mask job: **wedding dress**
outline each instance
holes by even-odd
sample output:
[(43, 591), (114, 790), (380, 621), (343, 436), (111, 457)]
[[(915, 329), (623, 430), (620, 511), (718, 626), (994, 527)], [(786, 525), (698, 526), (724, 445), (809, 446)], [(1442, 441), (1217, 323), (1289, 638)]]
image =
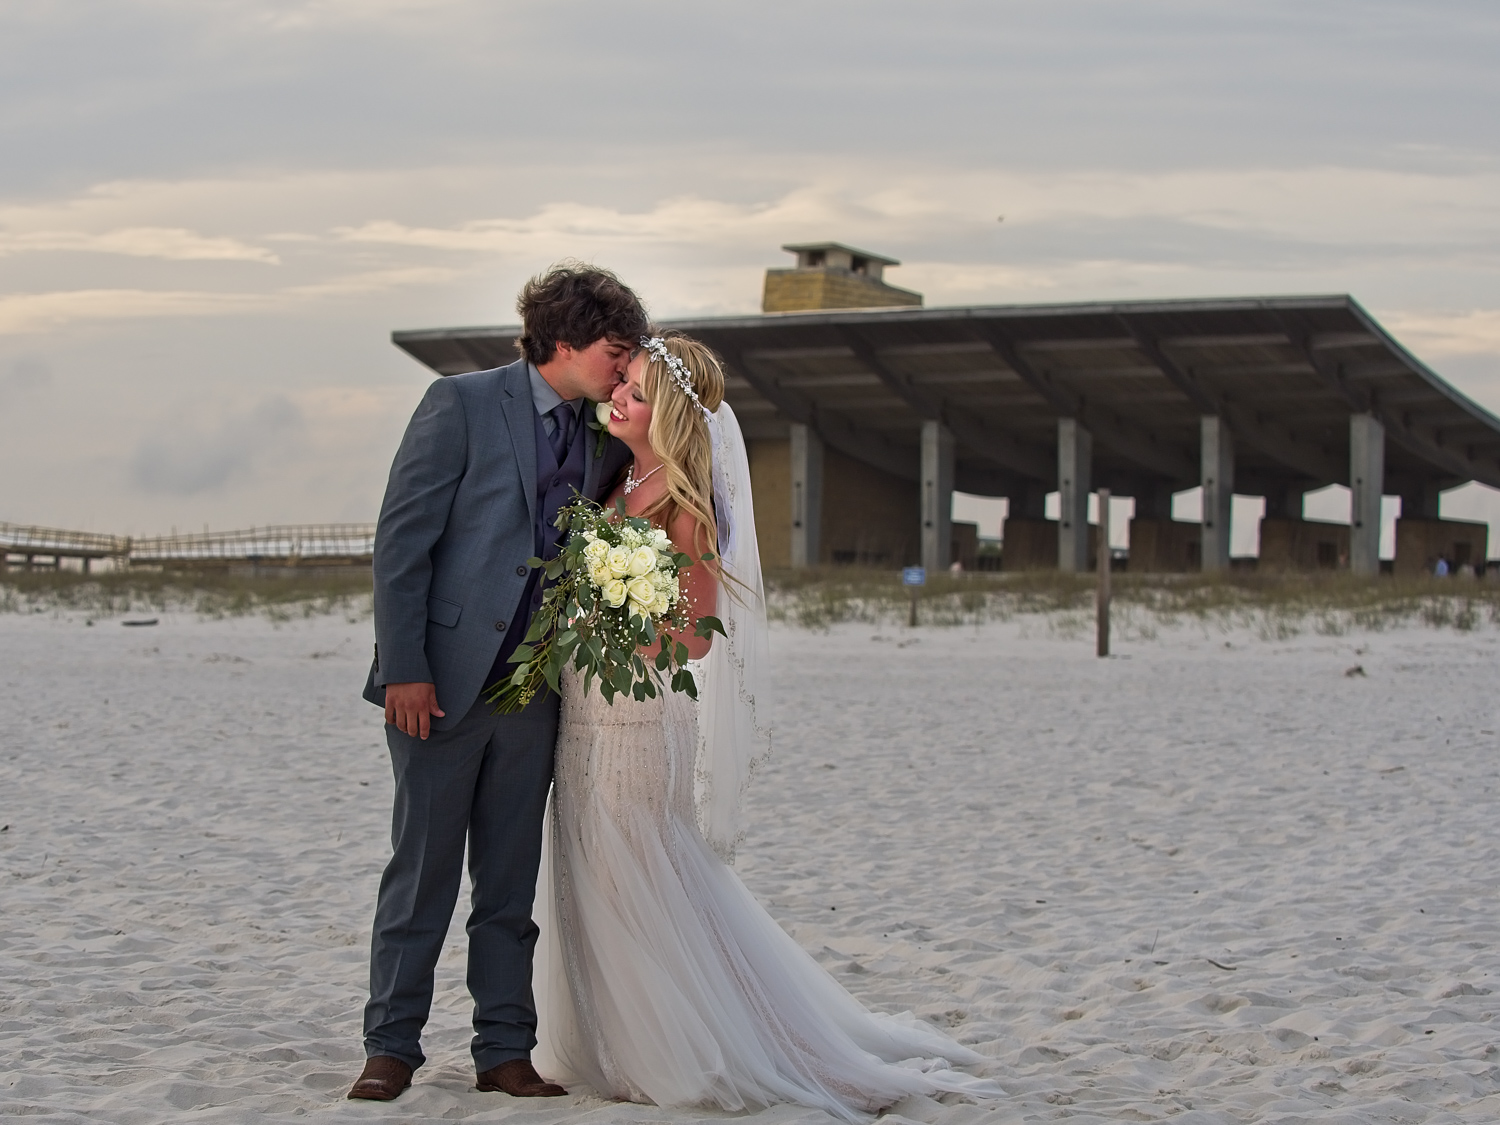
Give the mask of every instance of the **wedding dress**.
[(742, 438), (727, 405), (715, 416), (715, 486), (721, 485), (721, 457), (734, 467), (715, 503), (731, 530), (721, 535), (720, 556), (745, 587), (737, 599), (720, 592), (719, 613), (729, 629), (695, 670), (702, 702), (674, 692), (641, 702), (619, 697), (611, 705), (573, 673), (564, 677), (554, 785), (535, 915), (541, 931), (534, 973), (540, 1040), (534, 1059), (541, 1073), (611, 1096), (666, 1106), (713, 1105), (733, 1112), (790, 1101), (854, 1120), (910, 1095), (958, 1091), (993, 1097), (1003, 1093), (994, 1083), (951, 1069), (986, 1060), (913, 1017), (870, 1014), (767, 914), (725, 860), (736, 839), (739, 795), (766, 733), (754, 722), (754, 692), (764, 661), (764, 624), (753, 528), (743, 516), (749, 497)]

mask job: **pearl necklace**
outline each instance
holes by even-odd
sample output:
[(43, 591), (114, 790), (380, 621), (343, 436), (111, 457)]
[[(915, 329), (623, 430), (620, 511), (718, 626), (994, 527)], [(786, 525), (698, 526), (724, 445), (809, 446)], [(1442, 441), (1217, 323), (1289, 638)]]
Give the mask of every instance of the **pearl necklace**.
[(662, 468), (663, 464), (660, 464), (640, 478), (634, 477), (635, 462), (633, 461), (627, 471), (627, 479), (622, 490), (624, 495), (630, 495), (647, 480)]

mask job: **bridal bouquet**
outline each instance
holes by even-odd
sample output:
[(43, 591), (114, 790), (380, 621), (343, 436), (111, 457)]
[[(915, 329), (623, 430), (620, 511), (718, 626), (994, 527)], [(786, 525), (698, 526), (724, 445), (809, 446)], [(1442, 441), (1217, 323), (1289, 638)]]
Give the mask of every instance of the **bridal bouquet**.
[[(663, 675), (670, 673), (670, 688), (697, 697), (696, 682), (687, 667), (688, 648), (663, 631), (666, 626), (682, 631), (690, 622), (680, 606), (679, 571), (694, 561), (645, 519), (626, 516), (622, 500), (613, 514), (580, 495), (560, 510), (556, 524), (570, 533), (559, 556), (551, 560), (529, 559), (532, 568), (542, 567), (549, 584), (524, 640), (509, 659), (517, 666), (513, 674), (493, 686), (485, 697), (498, 714), (520, 711), (545, 685), (558, 692), (561, 673), (569, 663), (583, 674), (586, 692), (597, 678), (599, 690), (611, 704), (618, 693), (640, 700), (657, 695)], [(700, 616), (695, 632), (701, 638), (725, 631), (717, 617)], [(655, 645), (655, 654), (642, 652)]]

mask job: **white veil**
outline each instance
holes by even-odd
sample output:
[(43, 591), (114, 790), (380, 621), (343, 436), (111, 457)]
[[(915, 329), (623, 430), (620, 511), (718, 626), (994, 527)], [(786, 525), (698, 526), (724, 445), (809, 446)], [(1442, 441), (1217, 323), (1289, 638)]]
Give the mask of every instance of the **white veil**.
[(720, 561), (729, 580), (719, 582), (716, 613), (728, 635), (715, 638), (708, 654), (699, 663), (699, 741), (696, 764), (695, 797), (699, 826), (707, 841), (726, 862), (731, 862), (740, 836), (740, 806), (752, 769), (770, 754), (770, 731), (757, 711), (758, 700), (763, 704), (769, 667), (768, 633), (746, 445), (734, 413), (726, 401), (707, 417), (712, 443), (712, 479)]

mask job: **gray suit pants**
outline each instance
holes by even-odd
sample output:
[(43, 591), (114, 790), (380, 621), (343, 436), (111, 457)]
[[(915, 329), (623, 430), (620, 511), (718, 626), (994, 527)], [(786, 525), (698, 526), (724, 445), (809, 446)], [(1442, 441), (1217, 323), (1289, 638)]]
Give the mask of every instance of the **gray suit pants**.
[(389, 1055), (418, 1068), (425, 1061), (419, 1037), (429, 1015), (434, 987), (434, 973), (458, 898), (466, 840), (473, 893), (469, 921), (468, 987), (475, 1003), (472, 1051), (478, 1072), (508, 1060), (530, 1057), (537, 1021), (531, 986), (532, 956), (538, 933), (531, 916), (542, 843), (542, 820), (551, 779), (558, 714), (558, 696), (547, 692), (518, 715), (493, 716), (490, 705), (478, 700), (458, 724), (423, 741), (385, 726), (395, 779), (392, 838), (394, 853), (381, 879), (373, 932), (371, 960), (371, 997), (364, 1014), (366, 1056)]

